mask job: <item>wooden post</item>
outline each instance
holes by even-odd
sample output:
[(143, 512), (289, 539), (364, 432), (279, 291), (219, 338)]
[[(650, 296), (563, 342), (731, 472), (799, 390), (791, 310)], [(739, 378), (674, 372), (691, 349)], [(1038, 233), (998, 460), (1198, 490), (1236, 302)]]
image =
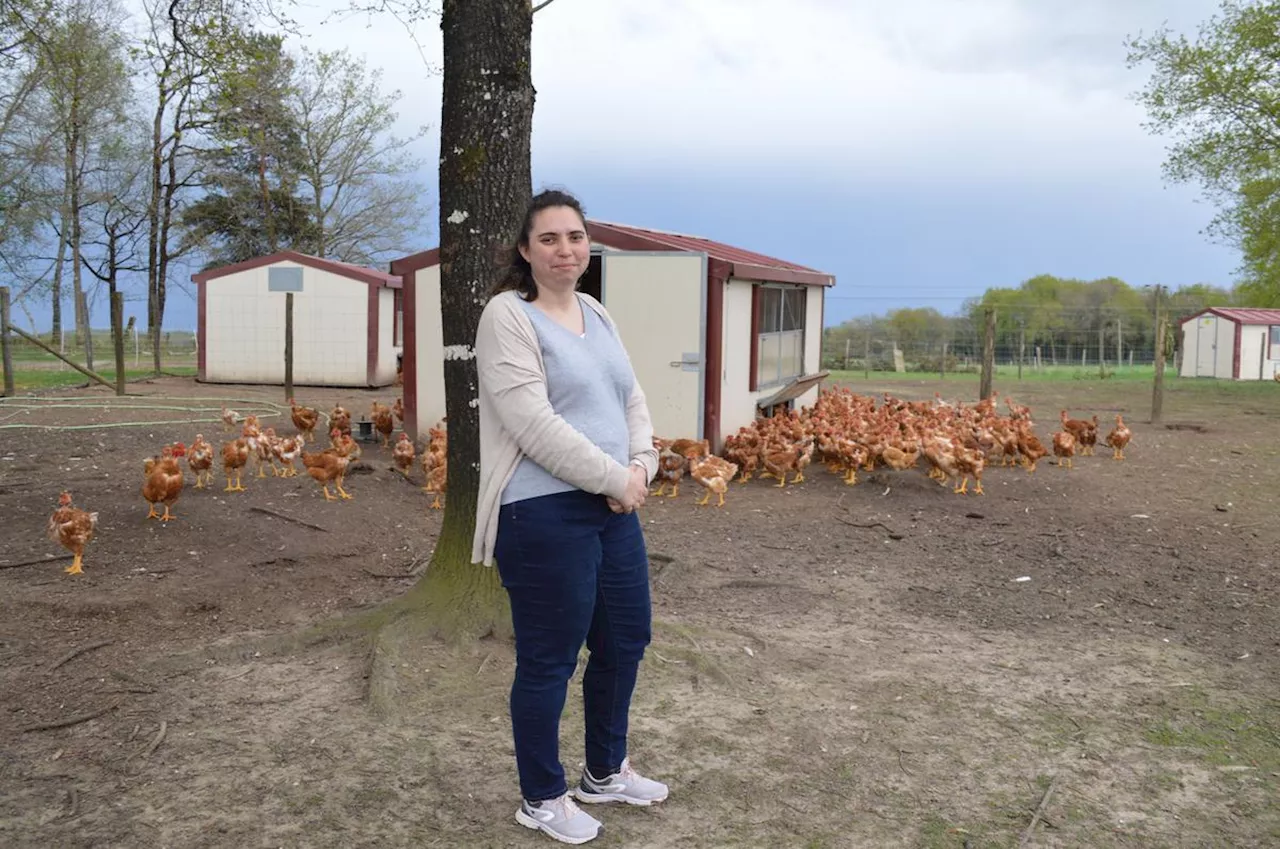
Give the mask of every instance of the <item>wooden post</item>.
[(1116, 333), (1117, 369), (1123, 364), (1123, 332), (1122, 319), (1118, 317), (1116, 321)]
[(870, 330), (868, 329), (867, 334), (864, 340), (864, 378), (869, 380), (870, 370), (871, 340), (870, 335)]
[(126, 392), (126, 383), (125, 360), (123, 307), (124, 297), (122, 292), (111, 292), (111, 327), (114, 350), (116, 373), (116, 396), (124, 396)]
[(946, 340), (944, 339), (941, 346), (940, 369), (940, 379), (945, 381), (946, 369), (946, 363), (948, 344)]
[(83, 340), (85, 355), (85, 365), (88, 370), (94, 370), (93, 341), (93, 337), (86, 292), (82, 291), (79, 294), (80, 308), (84, 317), (84, 336)]
[(13, 367), (9, 324), (11, 304), (9, 287), (0, 287), (0, 354), (2, 361), (4, 376), (3, 380), (4, 396), (12, 397), (16, 394)]
[(111, 389), (115, 388), (113, 384), (95, 372), (76, 363), (45, 343), (37, 337), (27, 333), (16, 326), (10, 326), (10, 330), (75, 369), (104, 386)]
[(293, 377), (294, 343), (293, 335), (294, 323), (294, 305), (293, 292), (286, 292), (285, 307), (285, 348), (284, 377), (285, 399), (288, 403), (293, 397)]
[(1025, 324), (1020, 324), (1019, 336), (1018, 367), (1017, 377), (1020, 382), (1022, 379), (1022, 374), (1023, 364), (1025, 357)]
[(1165, 365), (1165, 329), (1162, 299), (1162, 288), (1158, 283), (1155, 288), (1156, 323), (1155, 356), (1155, 372), (1152, 401), (1151, 423), (1156, 424), (1160, 423), (1162, 418), (1164, 369)]
[(1105, 324), (1100, 318), (1099, 325), (1098, 343), (1099, 361), (1099, 375), (1100, 379), (1105, 379), (1106, 375), (1105, 368)]
[(996, 312), (994, 307), (986, 307), (986, 314), (980, 384), (980, 400), (985, 400), (991, 397), (993, 386), (995, 351), (996, 321)]
[(1042, 367), (1041, 354), (1041, 346), (1037, 345), (1035, 347), (1035, 363), (1034, 367), (1036, 371), (1040, 371)]
[(843, 371), (849, 371), (849, 361), (850, 351), (851, 337), (847, 337), (845, 347)]

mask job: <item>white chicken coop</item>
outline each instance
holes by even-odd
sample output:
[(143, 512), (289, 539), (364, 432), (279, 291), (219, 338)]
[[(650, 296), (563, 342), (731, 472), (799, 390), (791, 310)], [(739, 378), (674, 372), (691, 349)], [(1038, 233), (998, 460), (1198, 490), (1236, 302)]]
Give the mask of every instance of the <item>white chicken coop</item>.
[(379, 387), (394, 383), (402, 348), (402, 285), (400, 276), (287, 250), (241, 263), (209, 269), (191, 276), (198, 289), (198, 381), (216, 383), (282, 384), (284, 380), (285, 319), (286, 293), (294, 292), (294, 383), (299, 385)]
[[(762, 411), (816, 401), (818, 386), (827, 373), (820, 370), (825, 291), (836, 282), (831, 274), (699, 237), (591, 220), (587, 222), (593, 255), (579, 288), (602, 301), (616, 322), (647, 397), (657, 435), (672, 438), (706, 438), (717, 451), (725, 436), (750, 423)], [(402, 278), (405, 304), (404, 383), (405, 428), (415, 438), (446, 414), (438, 248), (393, 261), (391, 271)]]
[(1181, 358), (1180, 377), (1210, 377), (1239, 380), (1273, 380), (1280, 365), (1280, 309), (1209, 308), (1182, 320)]

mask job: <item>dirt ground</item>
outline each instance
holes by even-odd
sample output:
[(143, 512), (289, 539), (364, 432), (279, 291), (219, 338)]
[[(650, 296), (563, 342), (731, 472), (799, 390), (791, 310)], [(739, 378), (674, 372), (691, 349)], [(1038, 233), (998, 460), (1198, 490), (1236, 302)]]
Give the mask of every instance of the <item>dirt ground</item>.
[[(852, 488), (818, 468), (807, 482), (780, 491), (764, 481), (732, 486), (724, 509), (694, 507), (697, 486), (645, 506), (657, 624), (633, 708), (632, 755), (640, 768), (671, 783), (672, 797), (657, 809), (605, 809), (603, 847), (1011, 847), (1172, 847), (1271, 846), (1280, 841), (1280, 603), (1276, 575), (1279, 387), (1180, 387), (1166, 402), (1166, 428), (1147, 425), (1148, 387), (1091, 381), (1000, 386), (1033, 407), (1042, 438), (1066, 403), (1074, 414), (1126, 412), (1135, 435), (1126, 462), (1078, 457), (1076, 469), (988, 470), (985, 497), (956, 496), (917, 473), (875, 475)], [(371, 653), (356, 643), (260, 657), (240, 647), (402, 594), (430, 552), (441, 520), (425, 494), (390, 471), (390, 452), (366, 445), (363, 470), (348, 479), (354, 501), (327, 503), (309, 478), (250, 480), (243, 495), (187, 488), (167, 525), (145, 519), (140, 462), (166, 441), (223, 437), (216, 411), (0, 408), (0, 424), (87, 425), (79, 430), (0, 429), (0, 844), (11, 847), (513, 847), (555, 845), (513, 823), (518, 794), (505, 704), (514, 661), (510, 645), (489, 640), (456, 651), (427, 643), (390, 661), (408, 684), (394, 712), (373, 712), (366, 697)], [(65, 561), (13, 566), (62, 553), (43, 530), (62, 488), (102, 516), (81, 577), (64, 576)], [(205, 406), (194, 397), (234, 398), (233, 408), (271, 413), (281, 391), (170, 379), (134, 386), (146, 406)], [(364, 410), (394, 392), (298, 390), (302, 402)], [(973, 392), (970, 384), (905, 382), (855, 387), (914, 399)], [(581, 765), (580, 702), (571, 696), (563, 728), (563, 760), (572, 775)], [(89, 714), (97, 717), (61, 728), (36, 728)], [(204, 418), (204, 423), (103, 426)], [(87, 388), (58, 397), (109, 398)]]

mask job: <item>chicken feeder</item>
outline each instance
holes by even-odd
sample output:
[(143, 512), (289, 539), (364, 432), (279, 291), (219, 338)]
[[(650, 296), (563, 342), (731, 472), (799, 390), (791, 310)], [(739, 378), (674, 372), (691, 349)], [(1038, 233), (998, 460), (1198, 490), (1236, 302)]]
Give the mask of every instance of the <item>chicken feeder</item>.
[(360, 420), (356, 422), (357, 428), (356, 440), (363, 442), (373, 442), (376, 438), (372, 420)]

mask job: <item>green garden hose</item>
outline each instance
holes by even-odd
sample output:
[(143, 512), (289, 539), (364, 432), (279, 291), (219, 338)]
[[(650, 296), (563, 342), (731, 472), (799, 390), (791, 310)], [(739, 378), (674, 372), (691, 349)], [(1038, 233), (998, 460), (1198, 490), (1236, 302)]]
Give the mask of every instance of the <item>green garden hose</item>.
[[(221, 412), (224, 405), (236, 405), (260, 419), (281, 417), (289, 407), (262, 399), (165, 396), (165, 400), (203, 402), (219, 406), (185, 406), (169, 404), (146, 404), (133, 402), (146, 399), (139, 397), (84, 399), (80, 401), (69, 396), (24, 396), (0, 397), (0, 412), (10, 409), (17, 411), (0, 419), (0, 430), (13, 429), (36, 429), (54, 431), (94, 430), (114, 428), (217, 423), (221, 421)], [(7, 423), (9, 419), (23, 411), (40, 410), (44, 409), (156, 410), (197, 413), (216, 413), (216, 416), (174, 420), (122, 421), (83, 425), (49, 425), (22, 423)], [(330, 417), (322, 411), (318, 411), (328, 424)]]

